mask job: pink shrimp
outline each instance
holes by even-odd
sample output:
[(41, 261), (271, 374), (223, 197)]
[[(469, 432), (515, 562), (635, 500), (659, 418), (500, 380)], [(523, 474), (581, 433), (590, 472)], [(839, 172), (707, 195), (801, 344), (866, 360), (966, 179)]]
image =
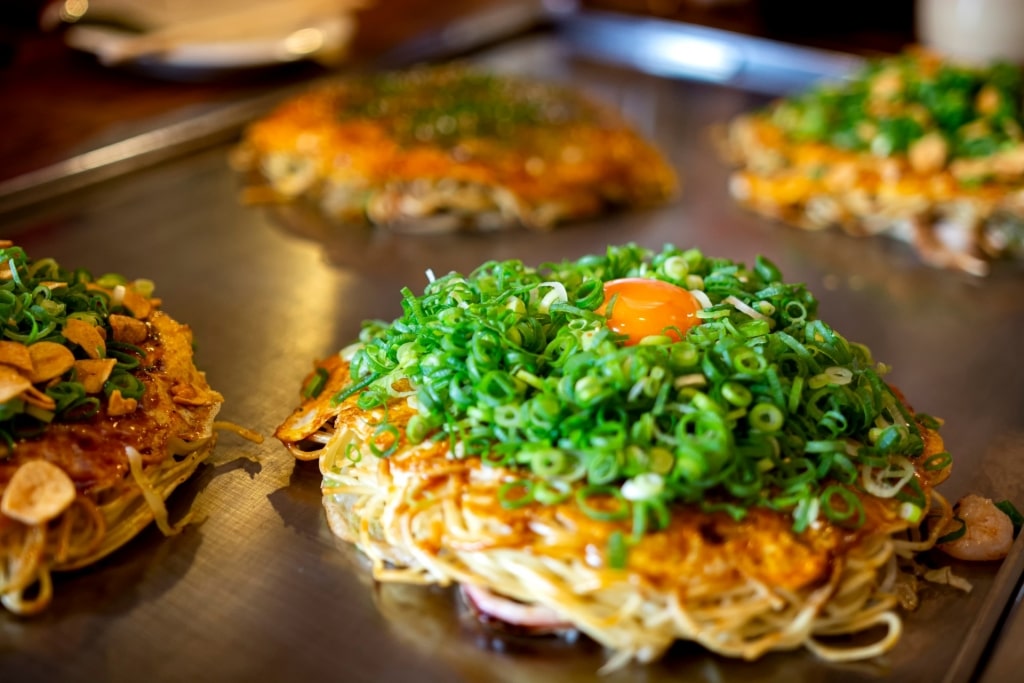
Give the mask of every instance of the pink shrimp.
[[(955, 514), (966, 524), (965, 532), (961, 537), (938, 546), (941, 550), (958, 559), (972, 561), (991, 561), (1005, 558), (1013, 542), (1014, 534), (1012, 520), (989, 499), (975, 494), (969, 494), (958, 501)], [(959, 522), (954, 519), (944, 533), (957, 530)]]

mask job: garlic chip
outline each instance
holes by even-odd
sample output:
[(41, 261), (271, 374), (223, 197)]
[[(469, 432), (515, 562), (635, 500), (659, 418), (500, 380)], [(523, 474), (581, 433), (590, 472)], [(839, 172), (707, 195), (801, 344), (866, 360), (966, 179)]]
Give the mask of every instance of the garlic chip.
[(27, 378), (34, 384), (48, 381), (62, 375), (70, 369), (74, 364), (75, 359), (72, 351), (61, 344), (48, 341), (40, 341), (29, 346), (28, 350), (32, 363), (32, 368)]
[(115, 314), (111, 314), (108, 319), (113, 332), (113, 337), (115, 341), (124, 342), (137, 345), (145, 341), (148, 335), (148, 330), (145, 323), (133, 317)]
[(26, 404), (33, 405), (42, 409), (51, 411), (56, 409), (56, 401), (50, 396), (34, 386), (30, 386), (20, 395)]
[(77, 495), (74, 484), (68, 475), (60, 468), (44, 460), (32, 460), (23, 464), (17, 469), (7, 485), (0, 500), (0, 511), (6, 516), (29, 525), (43, 524), (56, 517), (69, 507)]
[(33, 362), (28, 347), (20, 342), (7, 340), (2, 340), (0, 343), (0, 363), (14, 367), (26, 373), (31, 373), (33, 370)]
[(8, 401), (23, 394), (28, 389), (32, 386), (32, 383), (14, 368), (6, 365), (0, 365), (0, 403)]
[(138, 407), (138, 403), (137, 399), (123, 397), (119, 390), (114, 390), (109, 397), (108, 401), (107, 412), (109, 416), (115, 417), (129, 414), (135, 411)]
[(68, 340), (80, 346), (89, 358), (101, 358), (105, 351), (105, 342), (98, 327), (80, 319), (74, 318), (67, 318), (62, 333)]
[[(132, 314), (137, 319), (143, 320), (149, 317), (152, 309), (152, 305), (149, 299), (132, 288), (119, 285), (114, 291), (119, 293), (123, 304)], [(123, 288), (123, 292), (118, 291)]]
[(74, 364), (77, 379), (83, 386), (87, 394), (96, 394), (102, 391), (104, 383), (108, 380), (117, 362), (113, 357), (106, 359), (90, 359), (76, 360)]

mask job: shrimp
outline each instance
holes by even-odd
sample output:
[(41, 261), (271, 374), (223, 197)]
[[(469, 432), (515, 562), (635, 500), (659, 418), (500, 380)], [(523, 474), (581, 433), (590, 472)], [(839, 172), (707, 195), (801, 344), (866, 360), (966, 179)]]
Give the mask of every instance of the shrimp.
[[(966, 526), (965, 532), (961, 537), (938, 546), (941, 550), (958, 559), (972, 561), (987, 561), (1000, 560), (1006, 557), (1014, 540), (1014, 532), (1012, 520), (989, 499), (975, 494), (969, 494), (958, 501), (955, 508), (957, 517), (962, 520)], [(945, 533), (956, 530), (957, 519), (950, 521)]]
[(525, 604), (500, 595), (480, 586), (466, 583), (460, 585), (464, 596), (470, 604), (480, 613), (504, 623), (526, 628), (537, 634), (557, 632), (574, 628), (571, 623), (561, 618), (552, 608), (539, 604)]

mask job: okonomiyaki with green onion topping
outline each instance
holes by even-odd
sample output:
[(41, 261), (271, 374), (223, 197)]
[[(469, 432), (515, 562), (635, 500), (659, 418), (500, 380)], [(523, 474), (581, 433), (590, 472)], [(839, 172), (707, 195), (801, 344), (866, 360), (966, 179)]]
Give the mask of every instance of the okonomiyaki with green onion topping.
[(677, 174), (659, 152), (612, 109), (571, 87), (524, 77), (494, 74), (459, 63), (369, 74), (350, 75), (322, 84), (294, 97), (248, 127), (231, 159), (249, 182), (243, 197), (251, 203), (306, 202), (319, 206), (326, 215), (348, 223), (377, 225), (414, 233), (467, 229), (492, 230), (521, 226), (540, 230), (617, 210), (656, 205), (676, 196)]
[(985, 67), (962, 65), (920, 49), (896, 56), (870, 60), (863, 70), (844, 81), (822, 84), (806, 92), (777, 100), (763, 109), (734, 118), (722, 132), (721, 145), (725, 158), (737, 167), (730, 180), (730, 193), (743, 205), (762, 215), (810, 230), (837, 227), (857, 236), (885, 235), (909, 242), (926, 263), (979, 275), (988, 274), (992, 260), (1021, 256), (1024, 237), (1024, 73), (1020, 67), (999, 62)]
[(162, 312), (151, 281), (110, 274), (95, 276), (83, 269), (67, 269), (51, 258), (32, 258), (10, 241), (0, 241), (0, 517), (0, 603), (20, 616), (39, 612), (50, 604), (54, 592), (52, 572), (89, 566), (128, 542), (153, 521), (165, 535), (175, 533), (188, 518), (172, 526), (163, 501), (209, 457), (215, 443), (214, 422), (223, 400), (193, 363), (192, 329)]
[(329, 528), (367, 555), (377, 580), (459, 586), (466, 603), (489, 623), (531, 633), (581, 632), (607, 648), (606, 670), (657, 659), (676, 640), (694, 641), (721, 655), (752, 660), (770, 651), (805, 648), (829, 662), (870, 658), (894, 648), (901, 635), (903, 600), (915, 595), (916, 554), (932, 547), (952, 517), (950, 507), (935, 489), (952, 468), (935, 418), (917, 412), (885, 379), (887, 367), (819, 317), (817, 299), (801, 284), (787, 283), (773, 263), (759, 257), (752, 266), (669, 246), (655, 252), (629, 243), (598, 255), (532, 267), (516, 260), (486, 262), (469, 274), (428, 275), (423, 292), (401, 291), (403, 315), (392, 322), (367, 321), (355, 343), (317, 363), (302, 387), (303, 402), (275, 433), (299, 460), (318, 460)]

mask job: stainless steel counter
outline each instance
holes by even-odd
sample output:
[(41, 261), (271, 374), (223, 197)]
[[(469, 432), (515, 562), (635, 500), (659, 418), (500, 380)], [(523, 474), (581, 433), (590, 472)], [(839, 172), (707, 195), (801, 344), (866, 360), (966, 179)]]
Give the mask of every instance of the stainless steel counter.
[[(50, 610), (27, 620), (0, 613), (0, 678), (4, 681), (486, 681), (592, 681), (603, 657), (592, 643), (498, 641), (462, 620), (448, 591), (374, 586), (358, 553), (333, 539), (322, 516), (316, 463), (296, 463), (269, 434), (297, 403), (300, 382), (315, 358), (332, 353), (357, 335), (361, 320), (399, 315), (400, 287), (422, 288), (426, 271), (469, 270), (486, 259), (518, 258), (532, 264), (602, 251), (609, 244), (631, 241), (656, 248), (668, 242), (751, 263), (758, 253), (772, 258), (790, 280), (806, 282), (821, 300), (820, 314), (848, 337), (869, 344), (917, 409), (946, 418), (943, 433), (957, 465), (944, 490), (951, 499), (971, 490), (1024, 503), (1024, 365), (1016, 361), (1024, 331), (1021, 267), (1003, 264), (986, 280), (928, 269), (902, 244), (791, 230), (748, 214), (732, 204), (726, 190), (727, 169), (717, 160), (707, 128), (765, 100), (765, 94), (727, 85), (646, 74), (627, 64), (581, 59), (567, 36), (545, 30), (495, 44), (472, 57), (490, 67), (570, 82), (619, 107), (665, 151), (685, 179), (682, 197), (670, 206), (542, 232), (412, 237), (332, 225), (301, 209), (270, 211), (238, 204), (239, 179), (229, 170), (222, 141), (7, 213), (2, 232), (37, 256), (52, 255), (65, 264), (153, 279), (167, 312), (194, 327), (198, 362), (227, 400), (221, 416), (267, 435), (262, 446), (223, 433), (213, 460), (170, 499), (177, 515), (192, 504), (200, 521), (168, 539), (152, 528), (117, 553), (91, 568), (59, 577)], [(682, 643), (654, 666), (631, 666), (607, 681), (968, 681), (1018, 578), (996, 564), (955, 567), (975, 585), (971, 593), (926, 587), (920, 608), (907, 617), (903, 641), (884, 661), (828, 666), (801, 652), (773, 654), (753, 663), (728, 661)]]

